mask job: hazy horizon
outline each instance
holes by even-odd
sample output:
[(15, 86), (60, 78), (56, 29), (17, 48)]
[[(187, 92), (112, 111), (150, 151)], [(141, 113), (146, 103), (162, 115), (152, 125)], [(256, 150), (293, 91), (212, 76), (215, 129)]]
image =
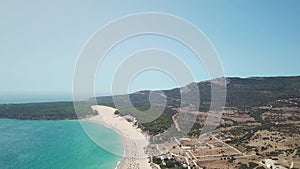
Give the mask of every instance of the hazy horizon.
[[(73, 101), (73, 97), (72, 94), (64, 93), (50, 93), (44, 92), (46, 93), (33, 94), (27, 93), (19, 93), (21, 94), (13, 93), (5, 94), (0, 96), (0, 104), (12, 104), (33, 103), (54, 102)], [(239, 77), (235, 76), (229, 77), (225, 77), (228, 78), (245, 78), (266, 77), (287, 77), (300, 76), (300, 75), (276, 75), (272, 76), (259, 76)], [(171, 87), (151, 89), (146, 88), (141, 90), (138, 90), (127, 93), (120, 93), (123, 94), (129, 94), (145, 90), (166, 90), (173, 89), (179, 87), (184, 87), (182, 86), (173, 86)], [(112, 95), (111, 93), (95, 93), (95, 97), (109, 96), (113, 96)], [(208, 80), (212, 80), (210, 79), (205, 79), (201, 81), (195, 81), (196, 83)]]

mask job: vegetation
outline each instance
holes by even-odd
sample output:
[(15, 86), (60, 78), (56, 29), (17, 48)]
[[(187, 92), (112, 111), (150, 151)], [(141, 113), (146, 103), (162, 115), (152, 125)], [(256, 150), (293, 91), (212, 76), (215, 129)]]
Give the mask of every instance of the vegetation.
[(160, 159), (162, 158), (153, 157), (153, 162), (159, 165), (161, 169), (185, 169), (182, 166), (182, 164), (174, 159), (164, 159), (164, 161), (165, 165), (164, 165), (162, 160)]
[(249, 162), (249, 168), (253, 169), (258, 166), (258, 164), (253, 162)]
[(98, 112), (93, 112), (90, 106), (91, 105), (86, 102), (77, 102), (78, 104), (76, 111), (75, 111), (74, 107), (73, 102), (51, 102), (47, 103), (39, 103), (17, 104), (4, 104), (0, 105), (0, 118), (26, 119), (37, 120), (48, 120), (71, 119), (76, 119), (85, 117), (89, 115), (96, 115), (97, 113)]
[[(275, 103), (279, 105), (288, 105), (292, 103), (286, 102), (278, 102), (278, 100), (281, 100), (300, 97), (300, 76), (295, 76), (293, 77), (271, 77), (249, 78), (226, 78), (227, 85), (226, 104), (227, 107), (237, 107), (241, 108), (265, 106), (271, 104)], [(209, 110), (210, 105), (211, 91), (212, 80), (197, 83), (199, 93), (201, 98), (200, 101), (200, 110), (205, 111)], [(150, 91), (141, 91), (128, 95), (133, 105), (137, 107), (148, 106), (150, 105), (149, 100)], [(167, 106), (174, 107), (179, 107), (181, 103), (181, 97), (180, 88), (177, 88), (169, 90), (162, 90), (167, 99)], [(105, 97), (98, 97), (97, 100), (100, 103), (113, 105), (113, 100), (111, 96), (107, 96)], [(192, 93), (190, 100), (187, 102), (194, 102), (193, 98), (194, 92), (190, 92)], [(127, 95), (122, 95), (118, 96), (115, 96), (115, 98), (121, 97), (125, 97)], [(185, 88), (193, 89), (188, 86)], [(216, 84), (215, 87), (219, 87)], [(299, 100), (295, 101), (299, 103)]]
[[(290, 98), (295, 98), (295, 103), (299, 102), (300, 94), (300, 76), (296, 76), (294, 77), (281, 77), (259, 78), (226, 78), (227, 84), (227, 89), (226, 106), (237, 107), (241, 109), (249, 107), (257, 107), (271, 104), (293, 104), (290, 102), (278, 102), (278, 100), (286, 100)], [(136, 109), (146, 113), (138, 113), (130, 108), (128, 108), (128, 103), (124, 102), (117, 112), (121, 115), (131, 115), (136, 118), (140, 127), (145, 131), (152, 135), (162, 133), (173, 125), (172, 117), (175, 113), (173, 109), (179, 107), (181, 104), (181, 95), (180, 88), (176, 88), (169, 90), (162, 90), (165, 96), (161, 96), (157, 91), (152, 91), (156, 97), (164, 97), (167, 101), (167, 105), (159, 105), (162, 103), (157, 102), (151, 112), (147, 111), (150, 107), (149, 97), (150, 95), (150, 91), (142, 91), (127, 95), (112, 96), (97, 97), (96, 99), (98, 104), (115, 107), (114, 99), (118, 99), (122, 103), (123, 97), (129, 97), (132, 104)], [(73, 119), (82, 118), (96, 113), (91, 110), (89, 102), (76, 102), (80, 105), (76, 113), (72, 102), (55, 102), (51, 103), (41, 103), (19, 104), (4, 104), (0, 105), (0, 118), (31, 119)], [(196, 83), (201, 97), (199, 110), (203, 111), (207, 111), (210, 106), (211, 88), (213, 80)], [(263, 109), (259, 109), (250, 115), (257, 121), (263, 124), (255, 129), (243, 138), (250, 138), (255, 131), (263, 129), (270, 129), (272, 124), (267, 120), (262, 120), (260, 116), (265, 110)], [(184, 88), (190, 89), (191, 97), (188, 97), (186, 104), (195, 102), (195, 98), (193, 96), (196, 90), (188, 85)], [(189, 135), (198, 135), (200, 132), (199, 128), (202, 126), (194, 126)], [(167, 107), (162, 114), (158, 114), (163, 106)], [(233, 121), (234, 125), (238, 122)], [(297, 130), (299, 128), (294, 128), (293, 130)], [(231, 131), (234, 132), (241, 132), (239, 131)]]
[(173, 110), (167, 109), (158, 117), (158, 118), (153, 121), (146, 123), (140, 123), (139, 127), (143, 130), (146, 131), (148, 131), (149, 134), (154, 135), (161, 133), (162, 133), (169, 128), (170, 128), (173, 123), (172, 118), (171, 118), (174, 112), (171, 111)]

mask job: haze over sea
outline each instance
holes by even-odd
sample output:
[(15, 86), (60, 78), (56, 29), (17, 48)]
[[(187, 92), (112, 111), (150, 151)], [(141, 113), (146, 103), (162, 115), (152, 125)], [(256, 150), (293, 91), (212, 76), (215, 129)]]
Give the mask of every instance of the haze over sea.
[(33, 95), (25, 94), (2, 94), (0, 97), (0, 104), (11, 104), (28, 103), (47, 102), (67, 101), (71, 101), (73, 100), (72, 95), (64, 94), (58, 95), (60, 94), (54, 94), (50, 95), (44, 94), (31, 94)]
[(101, 145), (106, 148), (102, 148), (93, 142), (86, 134), (81, 127), (79, 121), (73, 120), (57, 120), (59, 121), (46, 120), (42, 121), (38, 120), (24, 120), (0, 119), (0, 168), (3, 169), (45, 169), (69, 168), (76, 169), (102, 169), (115, 168), (119, 159), (121, 158), (105, 150), (107, 148), (109, 149), (113, 149), (118, 152), (123, 152), (121, 137), (113, 130), (102, 125), (89, 122), (84, 122), (86, 126), (89, 126), (95, 132), (92, 136), (96, 136), (96, 139), (101, 141)]

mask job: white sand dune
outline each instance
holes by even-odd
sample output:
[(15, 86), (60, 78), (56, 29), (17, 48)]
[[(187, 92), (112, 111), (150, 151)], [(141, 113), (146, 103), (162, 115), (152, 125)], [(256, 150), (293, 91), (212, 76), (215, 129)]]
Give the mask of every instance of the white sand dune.
[(90, 117), (86, 119), (91, 121), (105, 124), (113, 128), (119, 132), (122, 136), (123, 145), (125, 150), (124, 156), (118, 167), (120, 169), (151, 169), (149, 161), (147, 156), (144, 150), (149, 143), (147, 137), (137, 127), (133, 126), (133, 123), (129, 122), (124, 118), (113, 113), (117, 110), (116, 109), (106, 106), (95, 105), (91, 107), (99, 113), (97, 116)]

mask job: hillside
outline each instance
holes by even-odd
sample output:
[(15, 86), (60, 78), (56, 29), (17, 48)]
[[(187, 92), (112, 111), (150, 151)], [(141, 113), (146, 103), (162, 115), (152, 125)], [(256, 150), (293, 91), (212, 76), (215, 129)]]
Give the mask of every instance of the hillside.
[[(292, 77), (262, 77), (240, 78), (226, 78), (227, 90), (226, 103), (226, 107), (255, 107), (264, 106), (270, 104), (279, 100), (283, 100), (291, 98), (300, 98), (300, 76), (294, 76)], [(208, 110), (211, 94), (211, 83), (217, 79), (213, 79), (215, 80), (205, 81), (197, 83), (200, 95), (200, 109), (204, 110)], [(149, 106), (149, 95), (150, 91), (140, 91), (129, 95), (131, 101), (134, 106), (140, 107)], [(176, 107), (180, 105), (180, 99), (181, 95), (180, 90), (190, 86), (188, 85), (182, 88), (177, 88), (169, 90), (162, 90), (165, 94), (168, 101), (168, 106)], [(98, 103), (104, 103), (109, 105), (113, 105), (112, 96), (106, 96), (104, 97), (97, 97)], [(122, 96), (116, 96), (119, 97), (125, 97), (124, 95)]]
[[(242, 111), (263, 106), (282, 107), (299, 107), (300, 103), (300, 76), (295, 76), (293, 77), (262, 77), (240, 78), (226, 78), (226, 83), (227, 93), (225, 106), (235, 108), (238, 110)], [(159, 101), (154, 101), (155, 105), (153, 107), (152, 111), (147, 114), (142, 114), (128, 107), (125, 101), (122, 106), (118, 108), (121, 115), (127, 115), (129, 114), (137, 118), (140, 128), (152, 135), (155, 135), (163, 132), (173, 125), (172, 116), (178, 112), (176, 108), (180, 106), (181, 102), (181, 91), (189, 91), (190, 96), (188, 102), (193, 103), (193, 98), (195, 90), (190, 86), (196, 86), (190, 84), (184, 87), (167, 90), (163, 90), (164, 96), (160, 95), (161, 92), (155, 91), (140, 91), (129, 95), (132, 104), (137, 109), (141, 111), (146, 111), (150, 108), (149, 97), (150, 93), (159, 97), (165, 98), (167, 101), (167, 109), (158, 117), (153, 122), (149, 116), (150, 113), (155, 117), (160, 106)], [(210, 106), (211, 88), (212, 83), (217, 84), (219, 79), (215, 79), (196, 83), (192, 83), (197, 85), (200, 96), (199, 111), (204, 112), (208, 111)], [(103, 104), (111, 106), (114, 106), (112, 96), (106, 96), (104, 97), (98, 97), (97, 100), (98, 104)], [(120, 95), (113, 98), (122, 102), (127, 95)], [(201, 126), (196, 124), (195, 128), (196, 134)], [(151, 122), (147, 122), (147, 119), (150, 119)]]
[[(300, 76), (294, 76), (292, 77), (264, 77), (242, 78), (226, 78), (227, 90), (226, 107), (232, 107), (243, 108), (265, 106), (272, 104), (272, 106), (279, 106), (293, 104), (300, 105), (299, 101), (300, 95)], [(4, 104), (0, 105), (0, 118), (31, 119), (74, 119), (78, 118), (74, 110), (72, 102), (55, 102), (53, 103), (41, 103), (19, 104)], [(151, 91), (156, 95), (158, 100), (162, 97), (167, 100), (167, 108), (165, 112), (161, 117), (156, 120), (161, 120), (171, 126), (170, 118), (175, 113), (173, 108), (179, 107), (181, 94), (180, 92), (192, 85), (188, 85), (184, 87), (167, 90), (163, 90), (164, 95), (162, 95), (156, 91)], [(210, 105), (211, 85), (214, 82), (219, 79), (215, 79), (213, 80), (200, 82), (193, 84), (197, 84), (200, 94), (200, 111), (207, 111)], [(149, 98), (150, 91), (140, 91), (129, 95), (130, 100), (135, 107), (140, 110), (146, 110), (150, 107)], [(102, 105), (114, 106), (112, 96), (96, 97), (98, 104), (104, 104)], [(140, 115), (130, 111), (126, 105), (128, 104), (124, 102), (124, 107), (120, 112), (122, 115), (131, 114), (139, 118)], [(84, 108), (80, 113), (79, 118), (82, 118), (93, 113), (88, 106), (81, 106)], [(278, 100), (288, 100), (290, 99), (294, 99), (293, 103), (283, 101), (279, 102)], [(122, 97), (126, 97), (126, 95), (115, 96), (117, 99), (122, 100)], [(156, 107), (162, 106), (157, 102)], [(193, 90), (191, 90), (190, 94), (194, 95)], [(191, 97), (191, 102), (193, 101), (193, 97)], [(158, 129), (156, 133), (162, 130)], [(81, 104), (84, 105), (85, 101)]]

